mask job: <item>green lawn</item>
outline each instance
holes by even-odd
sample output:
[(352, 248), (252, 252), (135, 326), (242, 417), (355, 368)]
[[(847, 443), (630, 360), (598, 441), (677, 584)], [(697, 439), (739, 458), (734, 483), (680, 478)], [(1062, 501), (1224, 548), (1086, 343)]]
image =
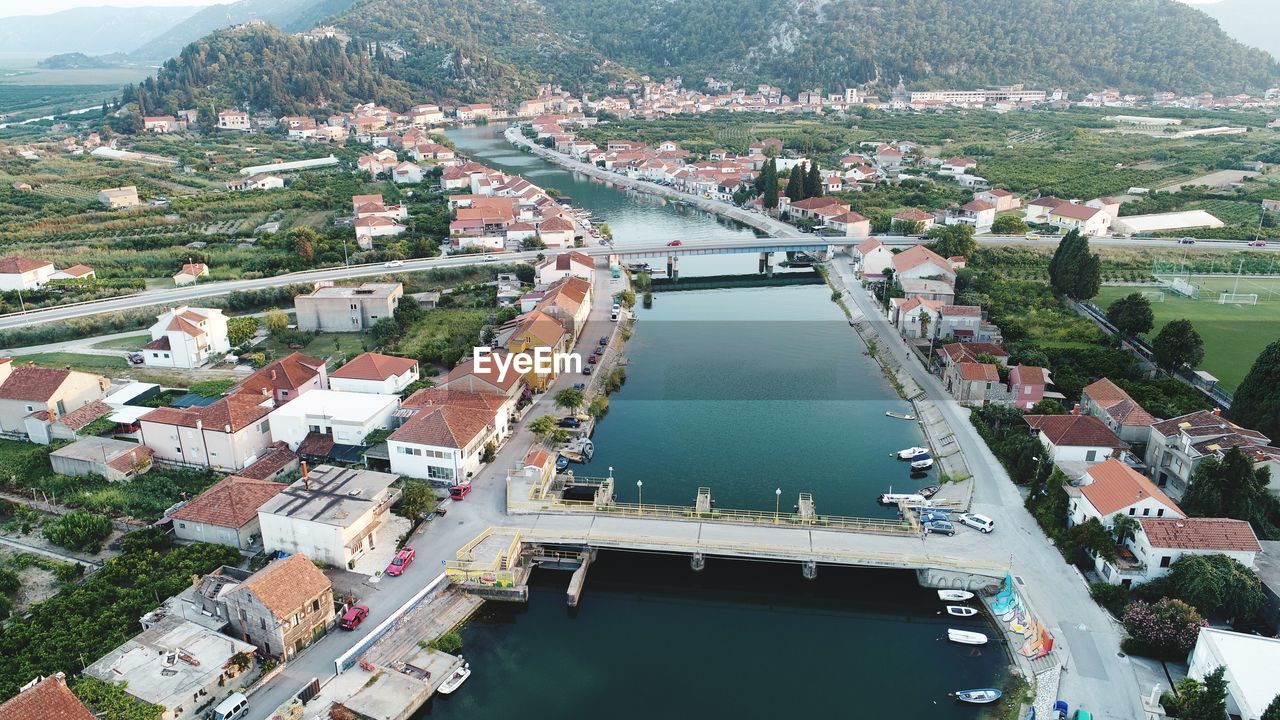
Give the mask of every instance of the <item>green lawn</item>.
[(91, 346), (96, 349), (117, 349), (136, 350), (151, 340), (150, 334), (139, 334), (107, 340), (96, 343)]
[[(1220, 292), (1231, 292), (1236, 283), (1234, 278), (1198, 278), (1194, 282), (1202, 287), (1200, 300), (1185, 298), (1166, 291), (1163, 302), (1152, 302), (1156, 325), (1147, 337), (1151, 338), (1170, 320), (1186, 318), (1192, 322), (1205, 342), (1205, 358), (1200, 367), (1218, 377), (1224, 388), (1234, 391), (1251, 367), (1255, 359), (1268, 344), (1280, 338), (1280, 280), (1243, 277), (1238, 292), (1259, 294), (1258, 305), (1218, 304)], [(1113, 300), (1143, 288), (1104, 286), (1093, 303), (1104, 310)]]
[(20, 356), (21, 362), (33, 362), (39, 366), (59, 368), (69, 366), (73, 369), (89, 372), (114, 372), (130, 367), (124, 358), (115, 356), (92, 355), (67, 352), (51, 352)]
[(267, 353), (269, 359), (278, 359), (295, 351), (318, 358), (331, 357), (335, 359), (348, 359), (365, 351), (366, 335), (359, 333), (319, 333), (302, 348), (291, 348), (270, 337), (253, 350)]

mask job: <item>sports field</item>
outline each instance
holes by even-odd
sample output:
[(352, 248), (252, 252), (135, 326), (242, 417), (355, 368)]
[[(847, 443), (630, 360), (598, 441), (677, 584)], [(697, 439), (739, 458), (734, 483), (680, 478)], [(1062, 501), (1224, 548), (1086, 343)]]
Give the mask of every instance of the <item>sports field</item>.
[[(1280, 278), (1261, 278), (1241, 277), (1237, 292), (1235, 276), (1193, 276), (1187, 280), (1200, 290), (1200, 300), (1182, 297), (1165, 288), (1163, 302), (1151, 302), (1155, 318), (1155, 327), (1147, 336), (1148, 341), (1170, 320), (1185, 318), (1193, 323), (1205, 343), (1205, 358), (1200, 367), (1218, 377), (1223, 387), (1233, 392), (1267, 344), (1280, 338)], [(1133, 292), (1162, 290), (1154, 287), (1105, 286), (1092, 302), (1104, 311), (1112, 301)], [(1257, 305), (1219, 304), (1220, 293), (1232, 292), (1258, 294)]]

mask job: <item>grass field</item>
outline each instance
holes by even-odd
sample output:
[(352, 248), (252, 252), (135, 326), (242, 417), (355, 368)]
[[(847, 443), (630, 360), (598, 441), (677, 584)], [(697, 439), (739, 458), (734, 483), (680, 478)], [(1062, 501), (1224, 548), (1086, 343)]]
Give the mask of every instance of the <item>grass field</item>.
[(132, 335), (94, 343), (92, 347), (98, 349), (119, 349), (136, 350), (151, 340), (150, 334)]
[(89, 372), (98, 372), (105, 373), (118, 372), (130, 367), (123, 357), (65, 352), (49, 352), (20, 356), (23, 362), (33, 362), (38, 366), (59, 368), (69, 366), (73, 369)]
[[(1258, 305), (1218, 304), (1220, 293), (1233, 291), (1236, 281), (1234, 277), (1202, 277), (1193, 278), (1193, 284), (1201, 287), (1201, 298), (1197, 300), (1178, 296), (1166, 290), (1163, 302), (1154, 302), (1155, 327), (1147, 337), (1152, 338), (1170, 320), (1186, 318), (1192, 322), (1205, 342), (1205, 358), (1200, 368), (1217, 376), (1226, 389), (1234, 391), (1249, 370), (1256, 358), (1268, 344), (1280, 338), (1280, 278), (1240, 278), (1238, 293), (1258, 293)], [(1129, 286), (1105, 286), (1093, 302), (1104, 310), (1114, 300), (1135, 291), (1154, 288), (1140, 288)]]

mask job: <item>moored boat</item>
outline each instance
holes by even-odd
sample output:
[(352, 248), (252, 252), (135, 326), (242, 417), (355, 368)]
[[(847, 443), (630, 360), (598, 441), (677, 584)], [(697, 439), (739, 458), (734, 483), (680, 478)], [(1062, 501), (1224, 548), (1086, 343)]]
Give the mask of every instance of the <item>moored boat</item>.
[(946, 612), (950, 615), (960, 617), (968, 617), (976, 615), (978, 611), (976, 609), (964, 606), (956, 606), (950, 605), (946, 607)]
[(928, 448), (920, 447), (911, 447), (906, 449), (900, 450), (897, 454), (898, 460), (911, 460), (920, 455), (928, 453)]
[(469, 663), (465, 663), (456, 670), (442, 683), (438, 689), (439, 693), (445, 695), (451, 694), (455, 691), (469, 678), (471, 671), (469, 667)]
[(924, 503), (927, 499), (922, 495), (914, 493), (907, 494), (899, 493), (885, 493), (880, 496), (879, 502), (884, 505), (895, 505), (901, 503)]
[(937, 485), (931, 485), (919, 490), (919, 494), (923, 496), (927, 499), (931, 498), (939, 492), (941, 488)]
[(948, 629), (947, 634), (949, 640), (953, 642), (970, 645), (985, 645), (988, 641), (987, 635), (981, 633), (954, 629)]
[(913, 461), (910, 466), (912, 470), (928, 470), (933, 466), (934, 462), (933, 458), (929, 457), (925, 457), (925, 458)]
[(1002, 695), (1001, 690), (990, 688), (985, 689), (977, 689), (953, 692), (949, 694), (958, 700), (964, 702), (976, 704), (988, 704), (996, 701), (1000, 699)]
[(961, 590), (938, 590), (937, 593), (940, 600), (954, 602), (966, 601), (971, 599), (975, 596), (972, 592)]
[(895, 418), (899, 419), (910, 420), (916, 420), (915, 416), (913, 415), (891, 411), (886, 411), (886, 416)]

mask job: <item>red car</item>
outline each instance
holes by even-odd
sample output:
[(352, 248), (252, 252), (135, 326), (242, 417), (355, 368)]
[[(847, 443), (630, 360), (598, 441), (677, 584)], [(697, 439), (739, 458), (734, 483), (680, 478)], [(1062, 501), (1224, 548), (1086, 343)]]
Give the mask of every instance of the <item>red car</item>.
[(368, 607), (364, 605), (355, 605), (348, 609), (340, 620), (339, 625), (342, 629), (349, 630), (355, 630), (368, 615), (369, 611)]
[(453, 486), (450, 490), (449, 493), (450, 498), (455, 501), (462, 501), (471, 490), (471, 485), (469, 484), (461, 484)]
[(1248, 247), (1267, 247), (1267, 242), (1264, 240), (1258, 239), (1260, 240), (1255, 240), (1248, 243)]
[(386, 570), (386, 574), (390, 576), (398, 576), (402, 574), (412, 562), (416, 555), (416, 551), (408, 546), (399, 551)]
[(682, 245), (682, 241), (680, 240), (674, 240), (667, 243), (668, 246), (676, 247)]

